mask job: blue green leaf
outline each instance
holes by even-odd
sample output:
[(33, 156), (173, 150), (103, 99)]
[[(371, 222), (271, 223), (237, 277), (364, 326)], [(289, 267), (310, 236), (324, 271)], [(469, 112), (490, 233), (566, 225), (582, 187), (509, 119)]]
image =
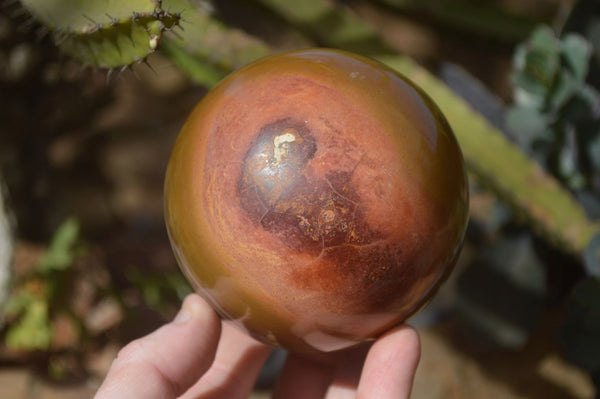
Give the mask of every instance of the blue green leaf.
[(592, 51), (591, 45), (582, 36), (575, 34), (568, 34), (561, 40), (561, 52), (574, 77), (581, 82), (585, 81), (588, 71), (589, 63)]

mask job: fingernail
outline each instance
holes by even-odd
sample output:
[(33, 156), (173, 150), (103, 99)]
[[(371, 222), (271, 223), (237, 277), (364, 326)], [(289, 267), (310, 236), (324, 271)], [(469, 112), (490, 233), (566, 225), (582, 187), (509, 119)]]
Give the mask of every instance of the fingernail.
[(173, 321), (174, 324), (182, 324), (188, 321), (191, 317), (191, 315), (188, 309), (184, 305), (181, 309), (176, 316)]

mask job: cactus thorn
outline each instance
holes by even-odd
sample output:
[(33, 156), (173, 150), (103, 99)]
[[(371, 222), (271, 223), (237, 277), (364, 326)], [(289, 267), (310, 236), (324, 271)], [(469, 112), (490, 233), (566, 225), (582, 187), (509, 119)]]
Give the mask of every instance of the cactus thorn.
[(91, 22), (91, 23), (95, 25), (99, 25), (96, 21), (87, 15), (83, 13), (81, 15), (86, 19)]
[(158, 20), (161, 20), (165, 18), (166, 14), (167, 13), (163, 10), (159, 8), (155, 8), (153, 12), (151, 14), (152, 17)]
[(60, 46), (62, 44), (70, 37), (70, 33), (61, 31), (56, 31), (54, 37), (55, 35), (55, 41), (56, 45)]
[(109, 18), (111, 27), (112, 26), (115, 26), (119, 24), (119, 19), (114, 17), (107, 13), (105, 15)]
[(139, 22), (141, 14), (139, 12), (133, 11), (132, 14), (131, 19), (134, 24), (137, 24)]
[(170, 28), (166, 31), (168, 31), (176, 37), (181, 40), (184, 40), (184, 38), (172, 28)]
[(189, 23), (190, 21), (184, 18), (183, 15), (183, 13), (187, 10), (183, 9), (182, 11), (178, 13), (180, 17), (179, 19), (184, 22)]
[(149, 62), (147, 57), (144, 57), (144, 58), (140, 60), (140, 62), (147, 66), (154, 74), (154, 75), (158, 76), (158, 74), (154, 68), (153, 68)]
[(129, 71), (139, 80), (141, 80), (141, 77), (139, 75), (132, 66), (131, 64), (130, 64), (126, 66)]
[(114, 68), (108, 68), (106, 74), (106, 84), (107, 86), (110, 85), (111, 78), (115, 70)]

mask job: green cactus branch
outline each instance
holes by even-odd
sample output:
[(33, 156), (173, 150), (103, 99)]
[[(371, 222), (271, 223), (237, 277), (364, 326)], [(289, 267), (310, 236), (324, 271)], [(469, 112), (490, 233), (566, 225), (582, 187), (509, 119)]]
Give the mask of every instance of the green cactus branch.
[(120, 20), (124, 18), (129, 18), (135, 13), (142, 15), (152, 14), (160, 5), (151, 0), (135, 0), (131, 1), (109, 0), (100, 1), (94, 0), (21, 0), (21, 2), (33, 15), (50, 28), (73, 32), (82, 34), (93, 30), (98, 26), (106, 26), (111, 24), (114, 19)]
[(169, 30), (180, 23), (180, 14), (166, 12), (161, 6), (161, 2), (157, 0), (135, 0), (131, 1), (109, 0), (22, 0), (23, 6), (37, 19), (49, 29), (58, 46), (66, 53), (78, 59), (85, 64), (99, 67), (112, 68), (128, 65), (144, 59), (156, 49), (165, 31)]

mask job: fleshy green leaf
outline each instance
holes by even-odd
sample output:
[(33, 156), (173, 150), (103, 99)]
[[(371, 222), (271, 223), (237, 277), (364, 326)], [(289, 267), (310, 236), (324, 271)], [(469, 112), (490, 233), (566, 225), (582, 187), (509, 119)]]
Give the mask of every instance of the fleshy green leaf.
[(56, 231), (53, 237), (47, 252), (38, 265), (38, 270), (43, 273), (54, 270), (64, 270), (72, 266), (75, 259), (79, 254), (78, 249), (76, 245), (79, 239), (79, 232), (80, 228), (77, 220), (73, 218), (68, 218)]
[(506, 117), (506, 123), (511, 132), (513, 132), (519, 144), (524, 148), (529, 149), (536, 138), (543, 134), (546, 130), (550, 119), (536, 108), (531, 106), (523, 106), (521, 107), (513, 107), (508, 110)]
[(546, 87), (551, 87), (558, 72), (560, 63), (558, 42), (556, 37), (550, 28), (543, 26), (535, 30), (527, 46), (527, 51), (525, 55), (525, 64), (523, 69), (527, 72), (527, 74)]
[(568, 34), (562, 39), (561, 46), (561, 52), (566, 62), (573, 74), (573, 75), (578, 81), (583, 82), (588, 74), (588, 68), (592, 49), (590, 43), (588, 42), (581, 36), (576, 34)]
[(513, 63), (515, 68), (513, 75), (513, 83), (515, 87), (515, 100), (518, 104), (542, 108), (546, 102), (545, 100), (555, 81), (560, 70), (560, 57), (558, 41), (551, 29), (545, 26), (542, 26), (535, 30), (530, 39), (525, 43), (518, 46), (515, 52)]
[(17, 322), (7, 332), (5, 339), (6, 346), (14, 349), (35, 350), (44, 350), (49, 348), (52, 340), (52, 331), (48, 313), (48, 307), (46, 302), (42, 300), (33, 300), (28, 305), (25, 311)]

